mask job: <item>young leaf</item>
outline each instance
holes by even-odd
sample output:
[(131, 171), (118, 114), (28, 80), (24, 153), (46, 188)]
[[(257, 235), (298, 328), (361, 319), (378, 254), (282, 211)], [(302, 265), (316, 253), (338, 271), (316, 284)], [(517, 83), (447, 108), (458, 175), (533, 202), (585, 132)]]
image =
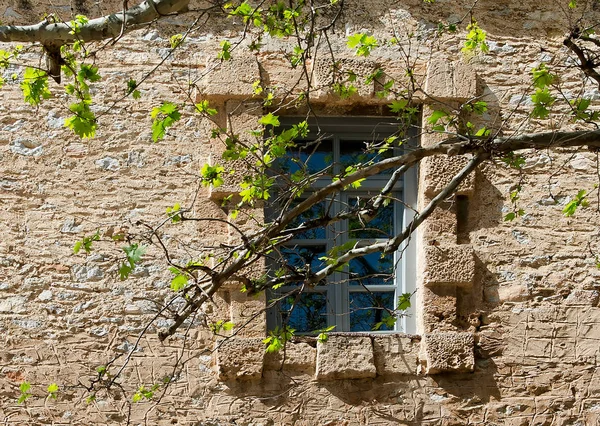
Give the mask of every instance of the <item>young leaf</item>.
[(261, 125), (265, 126), (269, 126), (278, 127), (280, 124), (278, 117), (279, 116), (276, 116), (271, 113), (261, 117), (258, 121)]

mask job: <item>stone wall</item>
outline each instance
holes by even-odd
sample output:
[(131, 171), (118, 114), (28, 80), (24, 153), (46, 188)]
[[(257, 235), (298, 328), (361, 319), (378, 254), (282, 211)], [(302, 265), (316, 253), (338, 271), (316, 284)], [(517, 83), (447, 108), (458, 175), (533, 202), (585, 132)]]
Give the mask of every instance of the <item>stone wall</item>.
[[(118, 281), (114, 258), (119, 255), (121, 243), (105, 243), (91, 256), (72, 255), (74, 241), (99, 229), (106, 235), (122, 233), (133, 238), (143, 230), (139, 222), (157, 223), (173, 203), (192, 204), (195, 216), (228, 218), (219, 201), (238, 187), (234, 178), (216, 192), (198, 187), (198, 170), (223, 150), (208, 137), (210, 125), (189, 111), (164, 141), (152, 144), (149, 111), (161, 100), (184, 101), (190, 78), (198, 83), (192, 96), (212, 101), (222, 126), (249, 127), (262, 112), (252, 97), (252, 83), (261, 78), (273, 87), (288, 88), (300, 73), (284, 64), (285, 43), (271, 39), (257, 56), (239, 50), (232, 62), (221, 65), (214, 59), (221, 39), (239, 37), (241, 23), (210, 21), (204, 35), (188, 40), (189, 47), (166, 61), (168, 66), (151, 76), (139, 101), (124, 100), (101, 116), (97, 137), (82, 142), (63, 128), (65, 113), (60, 97), (35, 109), (24, 104), (13, 71), (21, 77), (23, 69), (9, 70), (0, 95), (0, 334), (0, 419), (7, 425), (40, 424), (125, 424), (129, 416), (132, 424), (341, 425), (441, 424), (583, 425), (600, 423), (600, 385), (597, 362), (600, 346), (599, 272), (593, 255), (598, 235), (598, 199), (572, 219), (562, 216), (562, 206), (580, 189), (592, 190), (597, 178), (597, 154), (535, 152), (527, 156), (520, 205), (527, 214), (515, 222), (502, 221), (511, 204), (506, 199), (518, 176), (499, 163), (485, 165), (420, 229), (418, 245), (418, 335), (332, 334), (325, 344), (306, 337), (289, 343), (284, 355), (264, 353), (264, 317), (230, 340), (215, 340), (203, 318), (245, 320), (263, 307), (266, 301), (245, 296), (233, 283), (217, 295), (215, 303), (166, 343), (159, 343), (155, 332), (170, 320), (158, 318), (123, 372), (122, 385), (87, 402), (89, 382), (98, 377), (97, 368), (120, 352), (119, 366), (158, 309), (153, 301), (170, 298), (169, 275), (161, 251), (152, 248), (129, 281)], [(493, 128), (503, 121), (509, 130), (536, 131), (554, 123), (526, 121), (530, 105), (520, 99), (530, 83), (529, 71), (535, 61), (565, 62), (565, 53), (559, 48), (566, 12), (558, 2), (541, 7), (534, 1), (481, 1), (475, 12), (490, 41), (490, 53), (466, 60), (457, 49), (458, 38), (443, 38), (433, 57), (428, 46), (420, 47), (417, 78), (438, 102), (457, 102), (482, 95), (491, 107), (484, 119)], [(186, 22), (170, 17), (164, 26), (132, 33), (98, 57), (103, 81), (94, 94), (100, 105), (108, 105), (125, 90), (127, 80), (150, 70), (165, 56), (169, 36)], [(463, 2), (441, 1), (431, 5), (414, 0), (401, 3), (350, 1), (342, 25), (350, 32), (366, 28), (382, 39), (396, 30), (425, 31), (438, 19), (464, 15)], [(389, 100), (377, 99), (374, 86), (362, 85), (355, 97), (342, 101), (324, 89), (314, 95), (315, 108), (325, 115), (383, 113)], [(167, 236), (168, 247), (181, 255), (180, 237), (197, 246), (232, 242), (236, 236), (225, 226), (185, 223)], [(465, 162), (463, 158), (425, 160), (420, 169), (419, 203), (423, 207)], [(381, 63), (398, 79), (405, 73), (392, 46), (378, 49), (367, 59), (357, 59), (346, 49), (343, 34), (331, 40), (344, 65), (367, 73)], [(8, 1), (0, 2), (4, 23), (34, 22), (51, 5)], [(163, 397), (130, 405), (131, 395), (140, 387), (160, 383), (166, 376), (173, 379)], [(327, 59), (317, 58), (311, 65), (319, 82), (329, 80)], [(96, 16), (98, 4), (84, 1), (59, 9), (68, 16), (71, 6)], [(31, 382), (33, 397), (17, 405), (20, 382)], [(57, 401), (46, 397), (46, 386), (54, 381), (61, 386)], [(576, 92), (577, 82), (565, 71), (566, 87)], [(436, 105), (431, 98), (424, 98), (424, 114)], [(102, 2), (106, 11), (122, 2)], [(433, 137), (423, 137), (423, 146), (437, 142)], [(599, 91), (585, 87), (595, 101)]]

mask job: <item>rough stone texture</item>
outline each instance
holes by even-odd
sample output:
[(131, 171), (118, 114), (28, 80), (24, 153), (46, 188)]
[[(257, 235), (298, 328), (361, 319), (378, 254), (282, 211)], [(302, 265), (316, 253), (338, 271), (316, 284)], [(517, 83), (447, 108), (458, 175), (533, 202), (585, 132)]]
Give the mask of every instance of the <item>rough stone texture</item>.
[(242, 380), (259, 379), (262, 375), (265, 352), (265, 346), (262, 342), (262, 338), (253, 338), (233, 337), (221, 342), (217, 342), (216, 357), (216, 365), (220, 380)]
[(316, 348), (306, 343), (301, 343), (288, 342), (285, 348), (285, 353), (282, 351), (275, 353), (269, 353), (265, 354), (264, 365), (265, 370), (281, 370), (292, 372), (296, 372), (313, 375), (315, 371), (316, 360), (317, 352)]
[(423, 281), (425, 285), (444, 284), (451, 284), (463, 286), (472, 286), (475, 275), (475, 261), (473, 249), (470, 245), (453, 245), (438, 246), (434, 244), (423, 248), (424, 262)]
[(473, 371), (475, 365), (473, 347), (474, 349), (474, 338), (472, 333), (446, 332), (425, 333), (423, 339), (422, 352), (424, 356), (424, 363), (426, 374), (433, 374), (445, 372), (468, 372)]
[[(375, 88), (375, 82), (368, 85), (363, 81), (376, 70), (377, 66), (376, 62), (365, 58), (336, 58), (335, 62), (329, 57), (319, 57), (313, 64), (313, 70), (316, 86), (320, 88), (322, 94), (330, 94), (330, 86), (335, 83), (353, 84), (357, 89), (357, 95), (363, 97), (369, 97), (373, 96)], [(348, 75), (351, 71), (358, 76), (355, 82), (348, 83)]]
[[(260, 102), (252, 101), (244, 101), (230, 100), (225, 103), (226, 125), (227, 129), (237, 135), (240, 140), (247, 145), (251, 145), (256, 143), (258, 139), (250, 134), (251, 131), (257, 129), (257, 121), (263, 114), (263, 110)], [(226, 169), (222, 176), (224, 183), (218, 187), (211, 187), (211, 199), (220, 200), (227, 196), (239, 193), (241, 189), (240, 184), (242, 182), (244, 175), (248, 173), (248, 163), (242, 160), (235, 160), (226, 162)], [(225, 139), (216, 139), (213, 145), (210, 160), (211, 164), (225, 164), (222, 158), (222, 153), (226, 150)]]
[[(422, 181), (424, 184), (424, 191), (426, 195), (432, 198), (438, 194), (467, 164), (468, 160), (462, 156), (453, 156), (451, 157), (430, 157), (421, 162), (421, 167)], [(471, 173), (461, 184), (455, 194), (462, 195), (466, 195), (470, 194), (474, 191), (475, 177), (475, 173)]]
[(400, 335), (385, 335), (373, 337), (373, 344), (374, 358), (377, 374), (382, 376), (400, 374), (409, 375), (417, 373), (418, 363), (419, 341), (415, 341), (412, 337)]
[[(229, 380), (221, 384), (212, 352), (215, 338), (204, 322), (231, 319), (231, 302), (239, 282), (214, 297), (217, 303), (184, 326), (190, 331), (161, 344), (154, 336), (157, 330), (171, 323), (161, 316), (134, 352), (121, 381), (125, 393), (101, 394), (88, 405), (85, 387), (97, 375), (96, 368), (118, 354), (115, 367), (133, 347), (138, 334), (157, 312), (151, 301), (172, 297), (163, 254), (151, 247), (132, 280), (119, 282), (113, 260), (99, 255), (72, 255), (73, 242), (100, 229), (109, 240), (113, 234), (139, 235), (138, 221), (155, 224), (174, 203), (191, 206), (196, 217), (228, 219), (218, 202), (211, 201), (209, 189), (198, 189), (197, 173), (205, 162), (219, 160), (223, 144), (210, 138), (210, 128), (228, 126), (228, 112), (237, 111), (233, 103), (250, 98), (251, 83), (260, 77), (279, 96), (306, 89), (301, 69), (288, 67), (289, 45), (276, 38), (264, 38), (265, 49), (254, 57), (239, 61), (248, 67), (216, 75), (207, 72), (215, 61), (221, 39), (236, 39), (245, 28), (241, 19), (210, 19), (201, 33), (192, 35), (181, 50), (143, 84), (141, 100), (125, 99), (114, 113), (101, 117), (97, 138), (81, 141), (63, 127), (66, 113), (53, 99), (36, 109), (24, 104), (19, 86), (23, 68), (7, 69), (0, 95), (0, 358), (0, 422), (11, 426), (53, 424), (126, 424), (131, 413), (131, 424), (360, 425), (592, 425), (600, 423), (600, 309), (598, 305), (600, 274), (590, 249), (597, 253), (598, 221), (595, 197), (571, 219), (560, 211), (579, 189), (591, 189), (597, 180), (595, 153), (525, 152), (525, 181), (519, 202), (526, 215), (510, 223), (502, 218), (512, 207), (506, 198), (520, 177), (500, 163), (482, 167), (469, 194), (468, 236), (475, 253), (472, 288), (443, 284), (417, 288), (417, 315), (425, 317), (419, 332), (474, 331), (474, 364), (472, 373), (425, 375), (381, 372), (377, 350), (364, 364), (371, 378), (314, 381), (309, 348), (290, 355), (290, 367), (278, 372), (277, 361), (267, 360), (260, 376), (262, 324), (252, 342), (254, 361), (243, 368), (253, 380)], [(435, 96), (469, 97), (473, 80), (490, 109), (481, 119), (492, 125), (505, 122), (505, 135), (514, 130), (543, 131), (549, 122), (530, 120), (531, 102), (523, 93), (530, 89), (531, 63), (570, 64), (560, 49), (567, 18), (565, 2), (478, 2), (474, 17), (488, 33), (490, 53), (471, 57), (465, 86), (450, 87), (457, 73), (441, 62), (428, 66), (432, 46), (413, 45), (416, 59), (415, 84), (423, 84), (429, 72), (428, 90)], [(348, 33), (367, 32), (384, 41), (397, 29), (420, 36), (438, 23), (464, 17), (469, 4), (453, 0), (428, 4), (420, 0), (346, 2), (351, 9), (340, 17), (339, 26), (329, 40), (336, 55), (352, 55), (345, 48)], [(101, 70), (102, 84), (92, 84), (96, 105), (106, 105), (122, 94), (129, 78), (140, 79), (167, 55), (170, 35), (186, 31), (190, 17), (170, 17), (165, 27), (150, 27), (124, 37), (113, 47), (99, 51), (95, 59)], [(164, 141), (152, 143), (150, 111), (162, 101), (188, 102), (188, 81), (200, 81), (197, 100), (208, 99), (219, 112), (212, 123), (186, 108)], [(218, 246), (235, 240), (225, 223), (184, 223), (165, 231), (165, 239), (179, 260), (188, 255), (177, 247), (181, 239), (196, 247)], [(326, 115), (386, 115), (391, 100), (372, 96), (377, 87), (359, 87), (360, 95), (343, 101), (328, 93), (319, 95), (315, 110)], [(453, 199), (419, 231), (420, 250), (436, 245), (442, 251), (457, 244), (455, 204)], [(0, 17), (5, 24), (38, 22), (48, 9), (49, 1), (0, 1)], [(401, 79), (406, 71), (398, 46), (380, 46), (364, 61), (366, 73), (374, 63), (384, 66), (388, 74), (398, 78), (397, 90), (406, 88)], [(122, 0), (55, 2), (52, 9), (68, 22), (74, 12), (93, 16), (122, 7)], [(131, 406), (127, 403), (139, 387), (159, 383), (176, 372), (159, 405), (145, 400)], [(560, 81), (566, 96), (582, 91), (596, 107), (600, 94), (594, 85), (581, 87), (567, 68)], [(237, 116), (236, 132), (245, 137), (263, 111), (259, 98), (257, 107)], [(466, 60), (455, 37), (438, 41), (453, 68)], [(31, 382), (33, 396), (24, 404), (16, 403), (22, 381)], [(121, 243), (100, 242), (95, 253), (121, 254)], [(420, 144), (430, 147), (447, 136), (441, 134), (424, 134)], [(47, 399), (46, 387), (55, 381), (61, 387), (57, 400)], [(355, 351), (338, 352), (338, 364), (355, 362)], [(462, 99), (443, 98), (446, 106), (456, 108)], [(233, 353), (252, 358), (242, 344)], [(248, 316), (258, 303), (244, 311), (238, 303), (238, 313)], [(434, 104), (424, 106), (424, 123)], [(57, 93), (60, 88), (50, 81), (50, 89)], [(40, 62), (28, 53), (22, 59)], [(232, 56), (244, 55), (242, 46)], [(428, 201), (421, 190), (420, 203)], [(193, 0), (189, 8), (202, 6)]]
[(375, 377), (377, 371), (374, 362), (374, 358), (373, 343), (369, 337), (346, 336), (340, 335), (331, 335), (325, 344), (320, 342), (317, 345), (317, 352), (316, 375), (317, 380), (355, 379)]
[(451, 99), (450, 100), (468, 100), (477, 97), (477, 74), (475, 69), (471, 66), (460, 61), (451, 61), (446, 58), (433, 58), (428, 64), (425, 90), (430, 97), (439, 100)]
[(199, 90), (205, 98), (212, 100), (222, 97), (229, 99), (250, 97), (254, 92), (253, 84), (261, 79), (258, 59), (254, 56), (249, 54), (236, 52), (230, 60), (225, 61), (215, 62), (209, 65), (210, 73), (207, 69), (205, 76), (199, 85)]

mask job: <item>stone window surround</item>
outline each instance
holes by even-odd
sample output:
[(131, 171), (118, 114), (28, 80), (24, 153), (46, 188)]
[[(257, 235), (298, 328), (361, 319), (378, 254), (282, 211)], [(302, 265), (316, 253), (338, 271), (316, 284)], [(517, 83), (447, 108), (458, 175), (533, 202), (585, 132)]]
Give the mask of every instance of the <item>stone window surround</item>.
[[(445, 234), (457, 234), (456, 215), (444, 212), (428, 219), (437, 226), (425, 226), (420, 229), (418, 249), (417, 304), (419, 329), (427, 331), (420, 336), (400, 334), (372, 335), (372, 333), (333, 333), (327, 343), (318, 343), (315, 348), (307, 343), (289, 343), (286, 348), (285, 366), (280, 365), (279, 355), (265, 354), (261, 337), (236, 337), (220, 343), (215, 355), (215, 364), (221, 380), (259, 379), (265, 371), (282, 368), (300, 373), (313, 375), (318, 380), (365, 378), (391, 374), (433, 374), (447, 372), (473, 372), (475, 335), (469, 331), (441, 329), (425, 313), (435, 292), (429, 290), (443, 288), (451, 294), (459, 289), (472, 287), (475, 274), (475, 257), (470, 244), (458, 244), (458, 238), (443, 238), (433, 246), (424, 243), (439, 235), (440, 230)], [(437, 100), (446, 102), (463, 101), (477, 97), (476, 75), (466, 63), (448, 61), (444, 58), (434, 58), (428, 63), (425, 87), (428, 97), (423, 100), (423, 113), (427, 114), (430, 104)], [(251, 83), (234, 81), (229, 86), (226, 81), (213, 80), (221, 83), (212, 87), (210, 81), (202, 90), (202, 97), (213, 100), (225, 107), (228, 122), (239, 125), (255, 123), (257, 118), (256, 108), (250, 114), (243, 104), (253, 97)], [(436, 195), (464, 164), (467, 159), (428, 158), (420, 164), (419, 192), (420, 206)], [(349, 107), (354, 112), (358, 105), (372, 105), (380, 102), (374, 97), (375, 87), (361, 86), (351, 105), (339, 105), (338, 111)], [(246, 57), (224, 64), (222, 71), (225, 80), (236, 79), (236, 74), (231, 67), (256, 66), (253, 82), (261, 79), (257, 62)], [(348, 58), (343, 63), (366, 69), (375, 68), (377, 64), (367, 59)], [(470, 197), (475, 189), (472, 176), (459, 189), (457, 196)], [(331, 93), (320, 91), (312, 101), (333, 103)], [(210, 195), (217, 199), (228, 193), (235, 192), (235, 185)], [(426, 135), (420, 141), (426, 147), (437, 142), (436, 136)], [(317, 62), (315, 73), (317, 80), (329, 78)], [(360, 367), (353, 362), (331, 362), (336, 359), (359, 360)], [(408, 361), (397, 368), (398, 359)]]

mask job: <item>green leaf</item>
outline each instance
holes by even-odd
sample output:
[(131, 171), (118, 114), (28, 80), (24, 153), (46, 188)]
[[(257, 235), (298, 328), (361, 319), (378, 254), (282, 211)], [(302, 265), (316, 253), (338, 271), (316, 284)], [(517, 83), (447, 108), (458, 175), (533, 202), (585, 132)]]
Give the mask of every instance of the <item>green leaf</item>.
[(486, 33), (478, 25), (476, 21), (472, 20), (472, 21), (467, 27), (468, 32), (462, 50), (463, 53), (469, 54), (474, 53), (475, 50), (479, 49), (481, 52), (486, 53), (490, 50), (486, 42)]
[(90, 101), (85, 100), (78, 103), (72, 104), (68, 107), (75, 115), (67, 118), (64, 125), (75, 132), (80, 138), (90, 138), (94, 137), (97, 125), (95, 114), (90, 110)]
[(133, 269), (129, 264), (125, 263), (123, 263), (119, 268), (118, 272), (119, 274), (120, 279), (123, 280), (127, 279), (130, 274), (133, 270)]
[(209, 106), (209, 102), (208, 100), (204, 100), (199, 103), (195, 104), (195, 106), (198, 112), (206, 114), (210, 116), (214, 116), (218, 113), (217, 109), (211, 108)]
[(82, 241), (77, 241), (74, 246), (73, 248), (73, 252), (74, 254), (78, 254), (82, 246)]
[(151, 116), (154, 120), (152, 124), (152, 138), (154, 143), (163, 138), (166, 132), (167, 128), (172, 126), (176, 121), (180, 120), (181, 116), (179, 108), (176, 104), (169, 102), (165, 102), (159, 106), (152, 109)]
[(222, 50), (218, 53), (217, 58), (223, 60), (229, 60), (231, 57), (231, 51), (230, 53), (231, 46), (230, 42), (226, 41), (222, 41), (220, 44)]
[(268, 114), (263, 116), (258, 120), (259, 124), (263, 125), (264, 126), (271, 126), (276, 127), (280, 126), (280, 122), (279, 121), (278, 116), (276, 116), (271, 113)]
[(57, 393), (59, 389), (59, 387), (56, 383), (52, 383), (47, 387), (47, 391), (50, 397), (54, 399), (58, 398), (57, 397)]
[(145, 254), (147, 247), (143, 245), (139, 244), (131, 244), (131, 245), (123, 247), (123, 250), (126, 254), (127, 258), (130, 263), (132, 267), (137, 263), (141, 261), (141, 257)]
[(222, 175), (224, 171), (224, 168), (218, 165), (212, 166), (206, 163), (203, 166), (201, 170), (202, 180), (202, 184), (205, 186), (211, 185), (215, 188), (221, 186), (224, 182)]
[(182, 274), (175, 276), (172, 280), (170, 286), (171, 290), (175, 292), (182, 290), (187, 285), (188, 281), (188, 277)]
[(183, 41), (183, 35), (181, 34), (176, 34), (170, 37), (170, 44), (172, 49), (174, 49), (180, 45)]
[(556, 80), (556, 75), (550, 74), (546, 67), (547, 66), (543, 63), (537, 67), (532, 69), (532, 75), (534, 87), (541, 89), (543, 89), (550, 85)]
[(411, 293), (404, 293), (398, 297), (398, 304), (396, 309), (399, 310), (406, 310), (410, 308), (411, 307), (411, 303), (410, 299), (411, 297)]
[(400, 99), (400, 100), (393, 101), (392, 103), (388, 105), (388, 106), (393, 113), (398, 113), (403, 112), (408, 104), (408, 100), (404, 99)]
[(46, 72), (35, 68), (27, 67), (25, 70), (23, 81), (20, 86), (24, 96), (25, 101), (34, 106), (36, 106), (40, 104), (42, 100), (49, 99), (51, 96), (48, 86), (48, 77)]
[(347, 44), (348, 48), (355, 49), (355, 54), (358, 56), (369, 56), (372, 50), (378, 46), (377, 40), (372, 36), (362, 33), (358, 33), (348, 37)]
[(535, 93), (535, 94), (531, 96), (531, 99), (534, 104), (534, 108), (532, 112), (532, 117), (543, 119), (548, 118), (550, 112), (549, 108), (553, 105), (556, 99), (549, 91), (547, 88), (542, 89), (538, 88)]
[(449, 116), (448, 113), (442, 110), (435, 110), (430, 117), (427, 118), (428, 123), (434, 126), (443, 118)]

